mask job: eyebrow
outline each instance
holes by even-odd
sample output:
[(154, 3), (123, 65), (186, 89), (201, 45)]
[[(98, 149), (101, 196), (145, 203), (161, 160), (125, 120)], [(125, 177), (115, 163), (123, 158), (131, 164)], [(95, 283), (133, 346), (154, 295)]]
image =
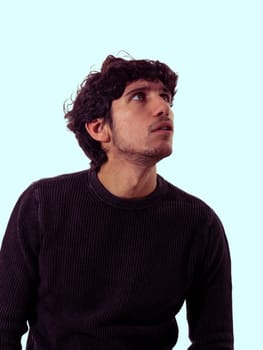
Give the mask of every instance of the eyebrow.
[(172, 97), (172, 95), (170, 91), (167, 87), (163, 86), (163, 87), (159, 89), (157, 88), (155, 89), (147, 85), (141, 85), (143, 86), (139, 86), (130, 90), (124, 94), (124, 96), (128, 96), (136, 92), (141, 91), (158, 90), (162, 92), (167, 93)]

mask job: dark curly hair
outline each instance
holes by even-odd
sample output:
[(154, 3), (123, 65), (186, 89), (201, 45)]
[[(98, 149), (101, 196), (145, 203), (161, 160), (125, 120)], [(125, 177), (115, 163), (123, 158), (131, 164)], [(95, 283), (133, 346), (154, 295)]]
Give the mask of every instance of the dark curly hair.
[(107, 156), (100, 143), (92, 138), (86, 130), (85, 124), (99, 117), (103, 117), (108, 124), (111, 125), (111, 107), (112, 101), (121, 97), (128, 82), (129, 83), (141, 79), (152, 81), (159, 80), (169, 89), (173, 98), (177, 90), (175, 90), (178, 78), (177, 74), (170, 69), (167, 65), (158, 61), (148, 60), (138, 60), (132, 59), (128, 60), (110, 55), (104, 61), (100, 72), (91, 72), (81, 84), (74, 101), (72, 100), (70, 104), (64, 106), (65, 117), (67, 120), (67, 127), (74, 132), (80, 146), (91, 161), (91, 168), (98, 169), (103, 163), (107, 161)]

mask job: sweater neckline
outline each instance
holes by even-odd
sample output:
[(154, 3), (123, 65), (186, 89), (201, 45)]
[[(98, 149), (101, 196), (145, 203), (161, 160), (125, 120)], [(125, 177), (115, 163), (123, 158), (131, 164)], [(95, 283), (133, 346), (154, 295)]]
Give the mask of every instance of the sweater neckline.
[(147, 207), (154, 206), (165, 194), (167, 190), (167, 186), (165, 180), (161, 176), (157, 174), (157, 185), (154, 191), (148, 195), (142, 198), (136, 199), (126, 199), (118, 197), (114, 195), (105, 188), (98, 178), (96, 170), (88, 169), (88, 180), (91, 190), (96, 197), (101, 201), (111, 206), (120, 208), (133, 209), (139, 209)]

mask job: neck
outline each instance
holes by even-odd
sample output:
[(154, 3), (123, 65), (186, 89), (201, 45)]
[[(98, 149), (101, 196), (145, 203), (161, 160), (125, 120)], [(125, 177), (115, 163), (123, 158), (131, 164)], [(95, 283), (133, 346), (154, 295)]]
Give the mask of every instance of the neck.
[(142, 198), (148, 195), (154, 191), (157, 185), (156, 166), (146, 167), (141, 166), (118, 162), (117, 164), (112, 164), (112, 162), (107, 162), (102, 165), (98, 173), (98, 177), (100, 181), (106, 189), (114, 195), (121, 198), (133, 199), (138, 198)]

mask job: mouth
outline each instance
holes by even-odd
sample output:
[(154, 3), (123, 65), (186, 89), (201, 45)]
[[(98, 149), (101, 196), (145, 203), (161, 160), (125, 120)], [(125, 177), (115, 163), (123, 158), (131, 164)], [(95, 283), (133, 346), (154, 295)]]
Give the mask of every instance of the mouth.
[(153, 125), (151, 129), (151, 132), (156, 132), (160, 131), (165, 132), (173, 132), (173, 126), (172, 122), (168, 121), (164, 122), (160, 122), (156, 124)]

